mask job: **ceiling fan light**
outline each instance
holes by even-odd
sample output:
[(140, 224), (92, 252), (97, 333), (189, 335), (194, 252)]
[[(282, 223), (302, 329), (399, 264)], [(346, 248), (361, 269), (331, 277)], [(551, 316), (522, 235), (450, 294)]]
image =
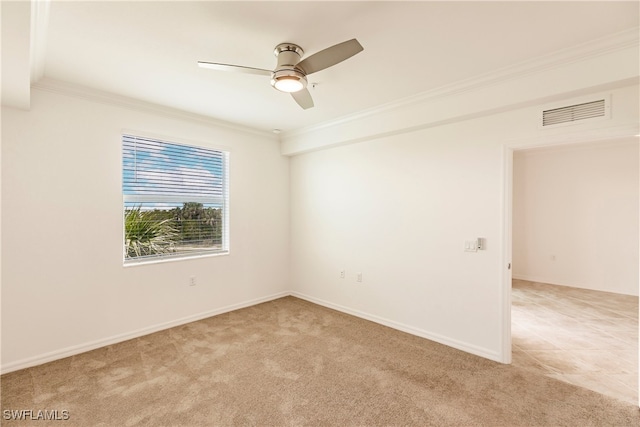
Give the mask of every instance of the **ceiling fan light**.
[(285, 92), (291, 93), (293, 92), (297, 92), (303, 89), (304, 87), (303, 83), (299, 79), (295, 77), (282, 77), (274, 81), (274, 87), (278, 90)]
[(303, 90), (307, 84), (307, 80), (304, 74), (294, 69), (286, 69), (277, 71), (272, 74), (271, 85), (276, 89), (283, 92), (292, 93)]

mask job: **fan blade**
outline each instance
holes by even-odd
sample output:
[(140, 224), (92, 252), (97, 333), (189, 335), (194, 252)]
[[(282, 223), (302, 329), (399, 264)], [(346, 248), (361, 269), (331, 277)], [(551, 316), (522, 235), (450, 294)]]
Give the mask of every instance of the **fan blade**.
[(305, 110), (314, 107), (314, 103), (309, 90), (306, 88), (300, 91), (291, 93), (294, 100)]
[(320, 51), (299, 62), (296, 67), (300, 68), (308, 75), (327, 68), (339, 63), (349, 58), (362, 51), (364, 49), (356, 39), (351, 39)]
[(222, 71), (228, 71), (244, 73), (270, 76), (273, 71), (262, 69), (243, 66), (226, 64), (206, 62), (202, 61), (198, 61), (198, 67), (205, 68)]

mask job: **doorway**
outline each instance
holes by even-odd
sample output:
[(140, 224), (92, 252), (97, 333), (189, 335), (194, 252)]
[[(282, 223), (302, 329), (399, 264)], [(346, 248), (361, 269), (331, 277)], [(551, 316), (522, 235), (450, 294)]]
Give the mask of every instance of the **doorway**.
[[(513, 275), (513, 286), (509, 294), (511, 338), (510, 349), (514, 365), (536, 370), (549, 376), (603, 393), (625, 401), (638, 403), (638, 222), (638, 138), (629, 137), (614, 140), (521, 149), (508, 148), (507, 176), (511, 176), (512, 194), (507, 247), (514, 269), (507, 274), (510, 283)], [(629, 197), (633, 198), (633, 208), (629, 208)], [(626, 227), (626, 237), (619, 237)]]

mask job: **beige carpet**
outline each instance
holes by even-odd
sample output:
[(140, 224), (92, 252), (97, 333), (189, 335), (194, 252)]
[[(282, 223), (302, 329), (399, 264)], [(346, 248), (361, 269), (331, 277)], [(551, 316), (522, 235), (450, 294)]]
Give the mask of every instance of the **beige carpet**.
[(638, 297), (584, 289), (518, 280), (514, 280), (512, 290), (512, 324), (513, 364), (559, 380), (589, 389), (632, 404), (638, 404)]
[[(1, 377), (3, 425), (110, 426), (220, 426), (243, 425), (270, 426), (308, 425), (313, 426), (364, 426), (387, 425), (424, 426), (636, 426), (640, 425), (640, 413), (637, 407), (527, 370), (490, 361), (291, 297), (278, 300), (214, 317), (29, 369), (7, 374)], [(23, 409), (68, 411), (68, 421), (6, 421), (6, 411)]]

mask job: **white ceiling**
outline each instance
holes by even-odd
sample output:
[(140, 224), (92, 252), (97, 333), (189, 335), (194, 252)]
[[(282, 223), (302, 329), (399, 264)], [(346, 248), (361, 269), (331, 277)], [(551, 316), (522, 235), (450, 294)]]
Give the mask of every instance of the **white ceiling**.
[[(476, 2), (287, 2), (147, 1), (143, 2), (97, 1), (83, 2), (51, 0), (44, 53), (44, 76), (264, 130), (278, 129), (291, 130), (322, 123), (457, 82), (638, 26), (638, 1), (616, 2)], [(275, 66), (274, 47), (281, 42), (291, 42), (301, 45), (307, 55), (354, 37), (365, 47), (363, 52), (331, 68), (309, 76), (309, 81), (318, 83), (311, 91), (316, 107), (303, 111), (288, 95), (274, 90), (266, 77), (201, 69), (195, 64), (198, 60), (236, 64), (269, 69)]]

